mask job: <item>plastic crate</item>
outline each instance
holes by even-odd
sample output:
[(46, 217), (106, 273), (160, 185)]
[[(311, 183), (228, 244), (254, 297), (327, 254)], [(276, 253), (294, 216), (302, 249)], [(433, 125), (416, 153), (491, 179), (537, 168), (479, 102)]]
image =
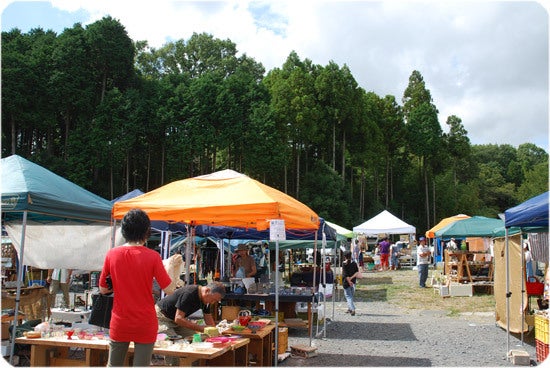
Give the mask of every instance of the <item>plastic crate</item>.
[(549, 344), (543, 342), (537, 339), (536, 340), (536, 354), (537, 360), (538, 362), (542, 362), (547, 358), (549, 349)]
[(543, 316), (537, 315), (535, 315), (535, 338), (545, 344), (549, 344), (549, 319)]
[(528, 295), (542, 295), (544, 292), (544, 283), (540, 282), (526, 282), (526, 291)]

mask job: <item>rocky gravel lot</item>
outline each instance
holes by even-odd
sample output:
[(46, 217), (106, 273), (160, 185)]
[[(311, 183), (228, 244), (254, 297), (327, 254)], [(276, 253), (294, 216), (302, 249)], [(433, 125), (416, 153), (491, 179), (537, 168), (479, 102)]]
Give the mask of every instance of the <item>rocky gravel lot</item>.
[[(401, 366), (474, 367), (497, 367), (514, 366), (508, 357), (508, 351), (514, 349), (523, 350), (529, 353), (532, 365), (537, 365), (534, 331), (524, 333), (522, 345), (521, 334), (509, 334), (495, 323), (494, 312), (485, 307), (480, 307), (478, 311), (462, 311), (452, 307), (455, 301), (465, 310), (467, 304), (481, 302), (475, 298), (463, 297), (445, 298), (445, 302), (440, 302), (441, 297), (430, 288), (422, 289), (417, 287), (414, 271), (388, 271), (367, 275), (359, 284), (367, 284), (366, 290), (379, 291), (369, 300), (369, 293), (358, 293), (355, 316), (346, 314), (347, 306), (342, 292), (335, 294), (335, 302), (328, 302), (326, 317), (332, 319), (324, 331), (314, 326), (314, 337), (311, 342), (317, 349), (317, 356), (305, 359), (291, 356), (279, 362), (279, 366), (388, 366), (397, 367)], [(411, 283), (407, 294), (414, 306), (416, 296), (426, 305), (410, 307), (406, 300), (398, 301), (399, 295), (389, 298), (388, 288), (407, 281)], [(310, 338), (305, 329), (290, 329), (288, 340), (289, 345), (310, 345)], [(384, 283), (368, 282), (373, 280), (384, 279)], [(379, 293), (384, 288), (388, 293)], [(486, 304), (487, 300), (479, 300)]]

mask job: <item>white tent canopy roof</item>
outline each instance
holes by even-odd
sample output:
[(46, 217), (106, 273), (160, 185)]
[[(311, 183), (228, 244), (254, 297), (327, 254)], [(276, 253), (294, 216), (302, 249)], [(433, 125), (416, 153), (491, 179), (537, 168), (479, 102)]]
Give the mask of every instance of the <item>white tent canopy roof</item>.
[(386, 210), (384, 210), (376, 216), (357, 226), (353, 227), (353, 232), (367, 235), (388, 234), (412, 234), (416, 233), (416, 228), (413, 226), (406, 223)]

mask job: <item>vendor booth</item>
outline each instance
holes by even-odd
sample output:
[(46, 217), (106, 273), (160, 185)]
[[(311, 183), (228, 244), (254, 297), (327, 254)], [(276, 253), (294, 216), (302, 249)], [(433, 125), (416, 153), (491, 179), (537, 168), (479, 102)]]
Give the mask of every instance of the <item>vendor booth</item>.
[[(228, 226), (243, 229), (270, 230), (270, 237), (276, 237), (275, 266), (279, 266), (279, 256), (278, 241), (284, 239), (284, 229), (316, 231), (319, 227), (319, 216), (304, 204), (277, 190), (232, 170), (224, 170), (210, 174), (173, 182), (157, 189), (134, 198), (117, 202), (113, 205), (112, 216), (115, 220), (120, 220), (131, 208), (139, 208), (146, 211), (152, 221), (180, 222), (189, 225), (188, 235), (193, 239), (196, 233), (196, 227), (200, 225), (217, 226)], [(283, 234), (275, 230), (271, 224), (284, 224)], [(279, 306), (278, 293), (275, 293), (275, 313)], [(278, 345), (277, 334), (275, 334), (275, 351)], [(279, 290), (278, 277), (274, 289)], [(186, 260), (190, 258), (186, 250)], [(279, 322), (276, 318), (276, 329)]]
[(408, 224), (392, 214), (388, 211), (384, 210), (376, 216), (357, 226), (353, 227), (353, 232), (355, 233), (367, 235), (390, 234), (415, 234), (416, 230), (414, 226)]
[[(532, 247), (531, 251), (534, 259), (545, 264), (544, 282), (540, 296), (547, 301), (550, 299), (550, 277), (548, 273), (548, 252), (549, 192), (545, 192), (505, 211), (504, 216), (505, 227), (504, 238), (498, 239), (498, 244), (502, 249), (501, 254), (505, 259), (499, 271), (504, 279), (500, 296), (496, 301), (496, 306), (499, 317), (499, 325), (506, 328), (508, 332), (521, 331), (523, 342), (523, 333), (528, 327), (525, 322), (528, 303), (529, 293), (526, 282), (536, 280), (526, 280), (525, 261), (523, 249), (523, 243), (526, 239)], [(537, 323), (535, 323), (535, 336), (537, 340), (537, 357), (540, 362), (548, 355), (548, 309), (544, 315), (534, 317), (544, 322), (545, 326), (540, 325), (545, 331), (541, 333), (537, 330)], [(497, 229), (494, 236), (503, 236), (502, 232)], [(507, 353), (511, 347), (508, 334), (507, 347)], [(522, 289), (517, 289), (519, 284)], [(543, 349), (545, 354), (540, 353)]]
[[(44, 269), (51, 268), (101, 269), (105, 255), (111, 244), (112, 232), (110, 221), (111, 203), (42, 167), (31, 162), (17, 155), (13, 155), (1, 160), (2, 169), (1, 176), (1, 190), (3, 219), (6, 230), (18, 254), (18, 265), (26, 265)], [(18, 267), (17, 285), (15, 303), (14, 329), (18, 315), (23, 275), (23, 267)], [(11, 362), (13, 354), (15, 335), (13, 333), (10, 357)]]

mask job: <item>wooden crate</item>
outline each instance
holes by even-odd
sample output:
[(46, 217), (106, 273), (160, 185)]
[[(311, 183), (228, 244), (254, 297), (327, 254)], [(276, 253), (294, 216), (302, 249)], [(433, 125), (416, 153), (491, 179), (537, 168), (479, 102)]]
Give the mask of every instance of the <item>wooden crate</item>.
[(288, 347), (288, 328), (279, 328), (278, 337), (278, 354), (283, 354), (287, 351)]
[(291, 346), (291, 354), (293, 357), (304, 358), (308, 358), (313, 357), (317, 355), (317, 351), (316, 353), (317, 348), (315, 347), (308, 346), (304, 345), (294, 345), (296, 346)]

